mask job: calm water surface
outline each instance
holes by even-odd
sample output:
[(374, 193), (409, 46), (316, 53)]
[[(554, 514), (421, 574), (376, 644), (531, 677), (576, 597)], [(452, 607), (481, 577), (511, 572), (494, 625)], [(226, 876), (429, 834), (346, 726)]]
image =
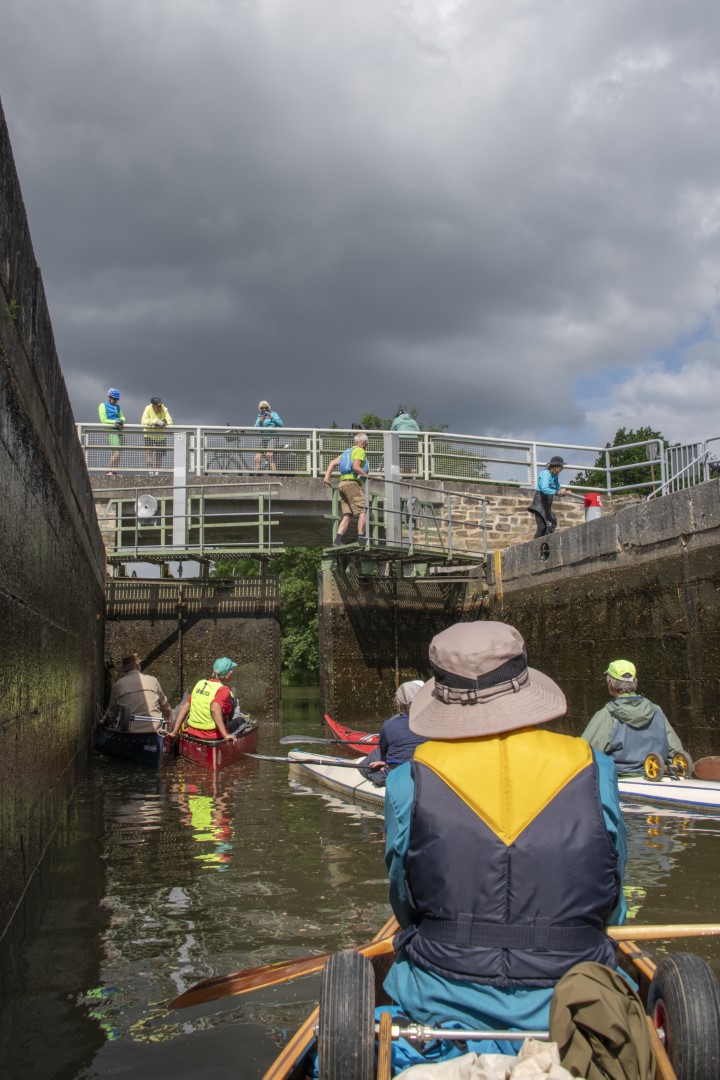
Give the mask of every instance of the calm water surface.
[[(0, 948), (2, 1014), (0, 1018), (0, 1074), (5, 1080), (108, 1077), (141, 1078), (258, 1077), (316, 1000), (320, 981), (314, 978), (180, 1012), (169, 1012), (165, 1004), (181, 990), (205, 977), (369, 940), (389, 915), (380, 815), (290, 782), (284, 765), (253, 761), (241, 762), (214, 780), (191, 763), (179, 761), (161, 775), (97, 756), (70, 810), (68, 820)], [(627, 808), (631, 855), (626, 887), (632, 914), (641, 922), (716, 921), (720, 818), (660, 814), (649, 808)], [(286, 753), (277, 743), (281, 733), (321, 734), (319, 693), (304, 689), (285, 692), (283, 724), (265, 724), (259, 749), (267, 753)], [(720, 942), (680, 944), (705, 956), (720, 975)]]

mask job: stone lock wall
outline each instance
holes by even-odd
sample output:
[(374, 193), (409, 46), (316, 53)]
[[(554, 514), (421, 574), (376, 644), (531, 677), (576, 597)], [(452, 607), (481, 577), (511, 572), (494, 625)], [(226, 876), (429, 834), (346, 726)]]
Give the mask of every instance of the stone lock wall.
[(0, 486), (0, 624), (3, 628), (0, 655), (0, 936), (6, 927), (56, 828), (64, 819), (76, 774), (86, 760), (89, 737), (102, 689), (104, 551), (93, 509), (93, 499), (55, 346), (39, 268), (36, 263), (4, 118), (0, 111)]
[(661, 706), (694, 758), (716, 753), (720, 747), (720, 481), (710, 481), (691, 489), (621, 509), (615, 514), (547, 537), (546, 550), (538, 540), (500, 552), (493, 562), (498, 572), (491, 588), (490, 618), (500, 618), (517, 626), (527, 641), (530, 663), (554, 678), (566, 693), (569, 709), (565, 723), (552, 725), (578, 735), (594, 712), (608, 700), (604, 672), (610, 660), (622, 657), (637, 663), (640, 691)]

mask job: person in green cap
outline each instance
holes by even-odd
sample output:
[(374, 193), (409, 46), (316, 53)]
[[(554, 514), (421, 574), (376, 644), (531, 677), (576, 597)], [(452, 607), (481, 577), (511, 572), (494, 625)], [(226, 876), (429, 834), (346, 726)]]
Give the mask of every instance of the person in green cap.
[(211, 676), (196, 683), (191, 693), (181, 705), (169, 735), (174, 738), (187, 718), (187, 733), (197, 738), (217, 741), (235, 739), (234, 730), (242, 724), (245, 719), (239, 709), (235, 695), (229, 684), (237, 664), (227, 657), (215, 659)]
[(637, 670), (632, 662), (620, 659), (611, 662), (605, 672), (610, 701), (592, 717), (581, 737), (594, 748), (610, 756), (615, 763), (619, 774), (643, 773), (645, 760), (649, 754), (656, 754), (665, 762), (669, 762), (675, 753), (685, 753), (679, 738), (661, 709), (637, 691)]

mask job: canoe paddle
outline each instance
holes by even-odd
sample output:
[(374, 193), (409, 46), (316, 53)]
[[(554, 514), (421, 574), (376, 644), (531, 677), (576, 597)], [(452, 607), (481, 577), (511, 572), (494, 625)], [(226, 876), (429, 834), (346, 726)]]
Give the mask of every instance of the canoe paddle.
[(298, 736), (289, 735), (282, 737), (279, 741), (279, 745), (294, 745), (306, 743), (319, 744), (338, 745), (338, 740), (328, 738), (305, 736), (302, 735)]
[(353, 762), (332, 757), (305, 757), (297, 760), (293, 759), (288, 756), (277, 756), (252, 753), (246, 753), (244, 757), (267, 761), (280, 762), (286, 765), (293, 764), (331, 765), (334, 767), (357, 769), (360, 762)]
[[(236, 996), (256, 989), (273, 986), (301, 976), (321, 972), (334, 952), (329, 952), (293, 961), (285, 961), (248, 969), (226, 976), (211, 977), (196, 984), (170, 1002), (169, 1008), (183, 1008), (216, 1000), (226, 996)], [(394, 936), (400, 928), (397, 922), (392, 916), (369, 944), (354, 947), (357, 952), (370, 957), (392, 952)]]
[[(295, 979), (302, 976), (317, 973), (323, 970), (332, 953), (324, 953), (298, 960), (288, 961), (247, 969), (225, 976), (211, 977), (196, 984), (170, 1002), (169, 1008), (181, 1008), (217, 1000), (226, 996), (235, 996)], [(694, 924), (636, 925), (631, 924), (606, 927), (607, 936), (616, 942), (632, 942), (656, 940), (665, 940), (720, 935), (720, 924)], [(393, 951), (393, 935), (399, 928), (394, 920), (390, 920), (373, 944), (355, 949), (368, 957), (385, 955)], [(392, 925), (396, 930), (388, 929)]]

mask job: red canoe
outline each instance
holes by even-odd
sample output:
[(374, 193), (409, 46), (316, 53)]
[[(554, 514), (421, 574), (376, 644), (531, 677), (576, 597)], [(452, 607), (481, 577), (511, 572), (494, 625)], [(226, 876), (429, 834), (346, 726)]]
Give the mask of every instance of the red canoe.
[(245, 754), (254, 752), (257, 748), (259, 736), (259, 729), (257, 721), (249, 719), (249, 725), (238, 738), (232, 742), (226, 741), (214, 741), (199, 739), (186, 734), (181, 735), (179, 741), (179, 755), (214, 771), (224, 768), (241, 759)]
[(346, 745), (362, 753), (367, 752), (378, 746), (379, 742), (379, 733), (372, 734), (346, 727), (333, 719), (330, 715), (326, 713), (324, 719), (338, 743)]

